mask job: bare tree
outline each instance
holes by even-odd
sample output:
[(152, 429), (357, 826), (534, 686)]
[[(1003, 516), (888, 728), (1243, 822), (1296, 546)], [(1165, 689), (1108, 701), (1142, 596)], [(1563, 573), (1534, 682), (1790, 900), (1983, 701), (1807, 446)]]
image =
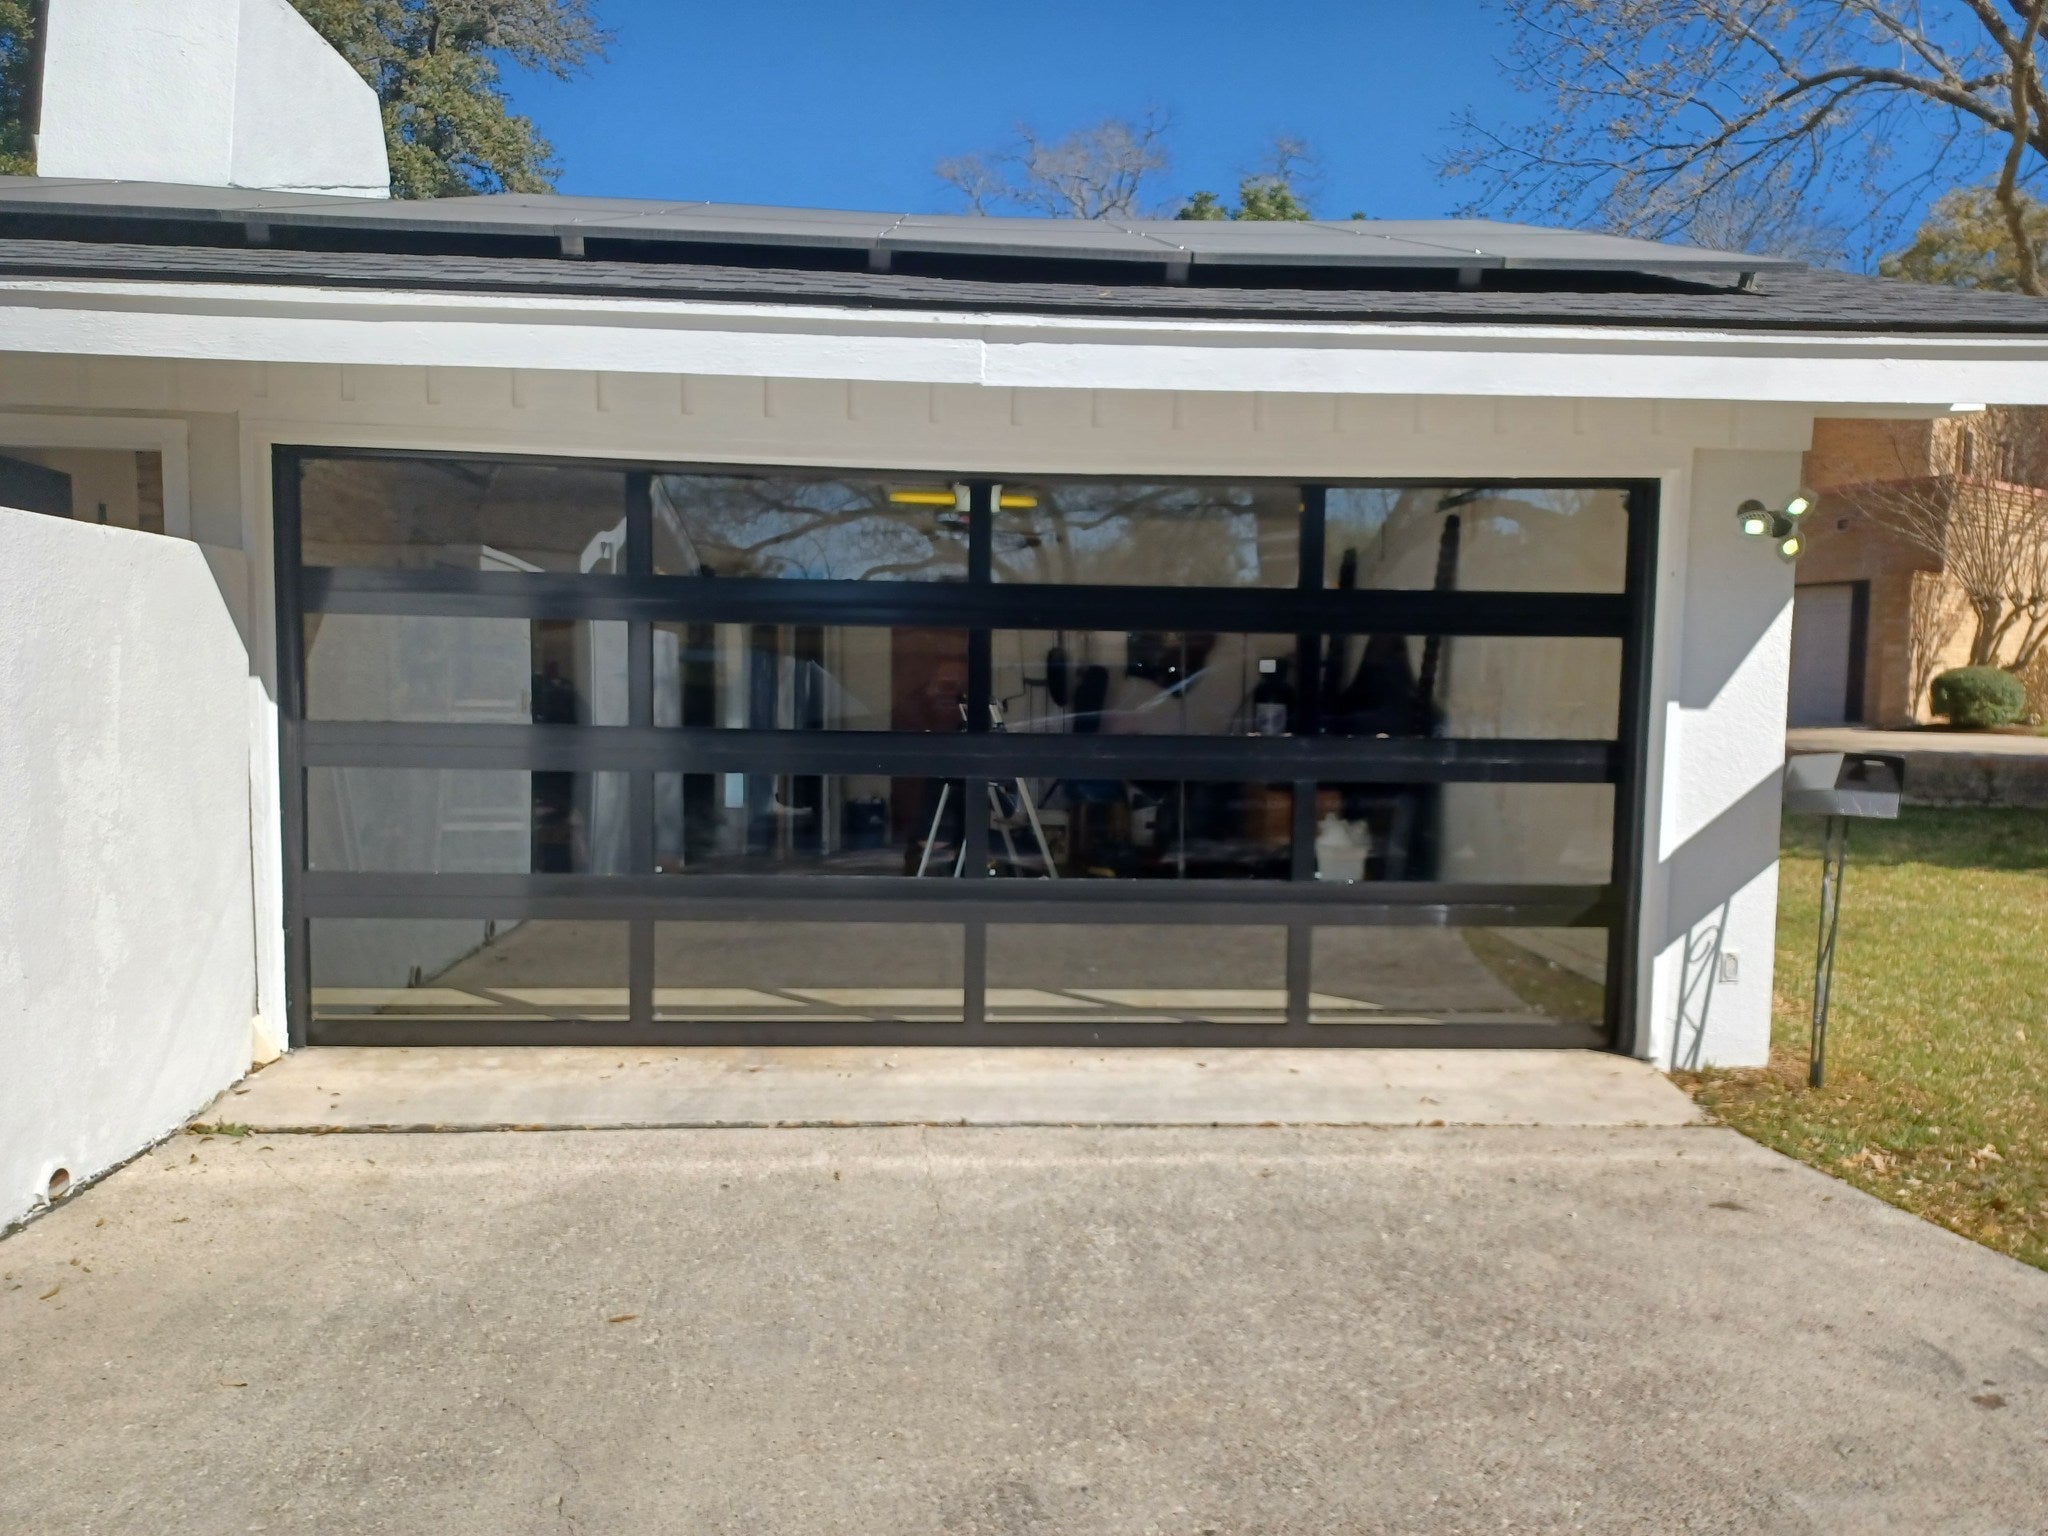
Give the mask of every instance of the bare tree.
[(1921, 702), (1927, 698), (1933, 678), (1941, 668), (1942, 657), (1962, 622), (1967, 606), (1953, 584), (1944, 580), (1939, 572), (1915, 571), (1910, 573), (1908, 612), (1908, 649), (1909, 711), (1917, 712)]
[[(2043, 82), (2042, 0), (1960, 0), (1938, 7), (1902, 0), (1499, 0), (1512, 27), (1509, 77), (1545, 102), (1532, 126), (1499, 127), (1467, 114), (1464, 145), (1442, 167), (1448, 175), (1474, 175), (1486, 183), (1472, 207), (1595, 222), (1656, 238), (1685, 235), (1719, 199), (1802, 208), (1843, 192), (1869, 212), (1868, 237), (1887, 244), (1929, 191), (1989, 178), (2015, 232), (2023, 228), (2026, 186), (2048, 167), (2048, 91)], [(2023, 289), (2043, 292), (2042, 279), (2029, 262)]]
[(1153, 107), (1136, 118), (1109, 118), (1059, 139), (1049, 140), (1028, 124), (1018, 125), (1012, 145), (940, 161), (934, 168), (937, 175), (961, 194), (970, 210), (977, 213), (1010, 211), (1089, 219), (1142, 216), (1141, 199), (1147, 190), (1147, 179), (1165, 171), (1169, 162), (1164, 140), (1171, 124), (1164, 113)]
[(2024, 672), (2048, 644), (2048, 411), (1997, 406), (1949, 435), (1933, 465), (1911, 462), (1901, 452), (1902, 477), (1864, 489), (1870, 516), (1900, 539), (1933, 558), (1961, 592), (1973, 622), (1969, 664)]

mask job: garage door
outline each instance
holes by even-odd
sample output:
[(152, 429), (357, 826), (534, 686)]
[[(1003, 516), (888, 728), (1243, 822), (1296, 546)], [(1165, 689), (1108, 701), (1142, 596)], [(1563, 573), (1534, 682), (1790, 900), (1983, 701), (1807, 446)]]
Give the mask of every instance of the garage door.
[(1801, 585), (1795, 592), (1789, 711), (1789, 723), (1794, 726), (1821, 726), (1847, 723), (1861, 719), (1863, 586), (1858, 583)]
[(1651, 493), (1646, 487), (983, 479), (442, 458), (300, 449), (281, 458), (278, 511), (287, 717), (292, 998), (301, 1039), (364, 1043), (571, 1041), (1588, 1045), (1610, 1041), (1620, 1001), (1638, 732), (1633, 701)]

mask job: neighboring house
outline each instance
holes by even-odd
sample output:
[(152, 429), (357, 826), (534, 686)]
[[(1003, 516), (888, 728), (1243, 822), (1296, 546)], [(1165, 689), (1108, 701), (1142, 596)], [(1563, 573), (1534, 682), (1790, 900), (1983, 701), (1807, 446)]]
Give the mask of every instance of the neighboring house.
[[(1957, 399), (2048, 400), (2048, 303), (1880, 283), (1740, 255), (1480, 222), (1116, 225), (524, 196), (412, 204), (261, 190), (234, 169), (264, 163), (286, 189), (368, 173), (291, 163), (290, 146), (361, 143), (374, 103), (338, 90), (272, 106), (261, 142), (128, 179), (0, 182), (0, 441), (46, 512), (0, 513), (0, 600), (12, 643), (0, 768), (15, 878), (0, 890), (1, 1044), (0, 1216), (167, 1128), (253, 1057), (299, 1043), (737, 1042), (1589, 1046), (1682, 1064), (1762, 1062), (1768, 1047), (1792, 569), (1736, 527), (1738, 505), (1793, 496), (1818, 417), (1943, 418)], [(206, 105), (120, 78), (92, 98), (102, 115)], [(109, 122), (104, 176), (151, 139)], [(282, 33), (219, 28), (208, 48)]]
[[(2048, 411), (2016, 411), (2010, 424), (1990, 422), (1975, 412), (1934, 420), (1819, 419), (1806, 460), (1807, 483), (1819, 497), (1798, 569), (1788, 722), (1795, 726), (1855, 723), (1887, 728), (1930, 721), (1928, 685), (1941, 670), (1969, 664), (1973, 623), (1970, 605), (1951, 561), (1987, 554), (1981, 547), (1944, 558), (1899, 531), (1902, 510), (1923, 520), (2002, 517), (2045, 530), (2040, 538), (2015, 537), (2009, 555), (2019, 569), (2048, 572), (2047, 465), (2000, 463), (2048, 442)], [(2037, 661), (2024, 676), (2035, 712), (2048, 715), (2048, 666)], [(2000, 665), (2016, 660), (2021, 633), (2015, 628), (1996, 647)]]

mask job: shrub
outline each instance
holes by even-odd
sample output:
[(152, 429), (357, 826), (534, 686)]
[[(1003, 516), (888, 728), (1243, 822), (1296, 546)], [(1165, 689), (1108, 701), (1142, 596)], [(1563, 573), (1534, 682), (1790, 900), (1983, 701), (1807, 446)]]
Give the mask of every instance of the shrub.
[(2025, 689), (2019, 679), (2000, 668), (1976, 666), (1947, 670), (1934, 678), (1930, 690), (1933, 713), (1947, 718), (1953, 725), (1966, 729), (1984, 729), (2016, 722), (2024, 716), (2026, 705)]

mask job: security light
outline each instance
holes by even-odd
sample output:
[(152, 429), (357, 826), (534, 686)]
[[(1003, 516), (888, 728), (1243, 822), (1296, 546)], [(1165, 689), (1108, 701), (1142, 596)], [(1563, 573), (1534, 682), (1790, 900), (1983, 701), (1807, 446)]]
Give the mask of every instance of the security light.
[(1803, 492), (1793, 496), (1782, 509), (1773, 509), (1754, 499), (1746, 500), (1737, 509), (1738, 530), (1745, 536), (1770, 538), (1775, 542), (1780, 558), (1789, 563), (1796, 560), (1803, 551), (1803, 539), (1798, 532), (1799, 522), (1816, 504), (1811, 494)]

